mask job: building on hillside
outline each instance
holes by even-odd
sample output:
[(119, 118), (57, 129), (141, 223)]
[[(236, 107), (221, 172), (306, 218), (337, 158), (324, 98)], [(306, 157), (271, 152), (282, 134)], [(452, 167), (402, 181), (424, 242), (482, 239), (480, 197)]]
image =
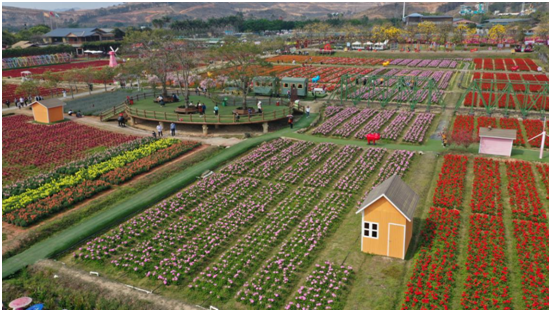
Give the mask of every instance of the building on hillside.
[(406, 26), (412, 25), (416, 25), (422, 22), (427, 21), (431, 22), (437, 25), (445, 24), (450, 23), (448, 24), (453, 24), (453, 17), (451, 16), (425, 16), (421, 14), (417, 13), (414, 13), (407, 16), (405, 16), (403, 22), (404, 22)]
[(408, 185), (404, 183), (398, 175), (393, 175), (372, 190), (365, 199), (356, 213), (362, 215), (361, 234), (361, 248), (362, 252), (379, 255), (397, 258), (404, 259), (412, 237), (413, 223), (413, 218), (419, 197)]
[(496, 155), (507, 156), (511, 156), (512, 149), (514, 140), (516, 139), (516, 129), (497, 129), (489, 127), (481, 127), (479, 131), (480, 140), (479, 151), (480, 154)]
[(474, 4), (470, 5), (460, 5), (460, 15), (468, 15), (481, 14), (485, 14), (486, 12), (484, 3), (480, 3)]
[(84, 43), (89, 42), (112, 40), (114, 39), (114, 34), (110, 32), (107, 32), (99, 28), (59, 28), (53, 30), (48, 33), (44, 34), (42, 37), (45, 44), (68, 44), (72, 45), (76, 47), (80, 46)]
[(532, 19), (528, 18), (503, 18), (499, 19), (489, 19), (485, 21), (482, 22), (482, 26), (485, 27), (490, 28), (494, 26), (499, 24), (500, 25), (506, 26), (515, 23), (528, 23), (532, 22)]
[(473, 25), (477, 25), (477, 23), (466, 19), (460, 18), (453, 18), (453, 24), (454, 26), (465, 25), (467, 26), (471, 24)]
[(33, 113), (34, 119), (36, 122), (47, 123), (51, 123), (61, 121), (64, 119), (63, 112), (63, 107), (67, 104), (62, 101), (55, 98), (32, 102), (31, 106)]

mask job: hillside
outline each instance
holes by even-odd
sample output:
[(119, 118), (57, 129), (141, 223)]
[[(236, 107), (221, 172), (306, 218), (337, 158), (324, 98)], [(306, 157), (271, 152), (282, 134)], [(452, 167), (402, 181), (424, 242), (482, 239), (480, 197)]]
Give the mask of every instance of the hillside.
[[(365, 15), (371, 19), (376, 18), (394, 18), (392, 17), (400, 18), (402, 17), (403, 7), (403, 2), (398, 2), (396, 3), (384, 4), (380, 3), (376, 6), (363, 11), (352, 16), (356, 18), (360, 18)], [(409, 2), (410, 3), (406, 3), (406, 8), (405, 15), (424, 12), (431, 13), (436, 13), (438, 8), (439, 7), (444, 4), (448, 4), (448, 2), (430, 2), (426, 3), (420, 2), (413, 3)], [(437, 13), (453, 15), (457, 14), (459, 10), (458, 9), (448, 12), (439, 12)], [(458, 6), (461, 4), (463, 3), (459, 3)]]
[[(194, 3), (129, 3), (93, 10), (72, 10), (58, 13), (60, 17), (54, 19), (60, 26), (66, 23), (78, 23), (82, 26), (112, 26), (116, 23), (121, 23), (127, 26), (134, 26), (146, 24), (157, 18), (168, 15), (174, 20), (219, 17), (231, 15), (241, 12), (246, 18), (250, 16), (257, 18), (282, 18), (288, 20), (297, 20), (305, 18), (325, 17), (328, 13), (337, 12), (343, 12), (347, 18), (356, 13), (373, 7), (377, 3), (327, 3), (323, 2), (315, 3), (251, 3), (236, 3), (226, 2), (216, 3), (210, 2)], [(20, 27), (24, 25), (49, 24), (50, 20), (44, 17), (43, 13), (48, 11), (2, 6), (2, 27)]]

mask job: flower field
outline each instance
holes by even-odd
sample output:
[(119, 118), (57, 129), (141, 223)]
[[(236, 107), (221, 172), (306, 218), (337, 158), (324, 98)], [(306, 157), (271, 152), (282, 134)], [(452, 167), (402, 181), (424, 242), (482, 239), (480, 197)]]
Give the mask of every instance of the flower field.
[(467, 167), (467, 156), (453, 155), (444, 155), (444, 161), (433, 197), (433, 205), (437, 207), (460, 210), (464, 194), (464, 184)]
[(523, 146), (525, 143), (524, 137), (523, 136), (521, 127), (519, 122), (518, 119), (512, 118), (500, 118), (499, 120), (500, 128), (507, 129), (512, 129), (517, 130), (517, 137), (513, 143), (515, 144), (513, 145), (519, 145)]
[(403, 138), (404, 142), (417, 143), (423, 143), (426, 137), (426, 133), (433, 121), (435, 115), (431, 113), (419, 113), (414, 120), (412, 125), (405, 134)]
[(475, 65), (475, 69), (496, 70), (512, 70), (512, 67), (518, 66), (520, 71), (537, 71), (537, 66), (532, 59), (527, 59), (518, 58), (512, 59), (513, 58), (500, 59), (484, 59), (476, 58), (472, 61)]
[[(522, 121), (526, 131), (527, 140), (529, 140), (541, 133), (543, 130), (543, 122), (540, 120), (526, 119)], [(541, 137), (535, 139), (534, 140), (528, 141), (528, 144), (533, 147), (540, 147), (541, 145)], [(549, 138), (547, 138), (545, 142), (545, 147), (549, 148)], [(546, 125), (547, 132), (548, 134), (549, 123), (548, 125), (548, 121)]]
[[(28, 95), (16, 92), (18, 85), (12, 84), (7, 84), (2, 87), (2, 95), (3, 101), (8, 100), (13, 104), (10, 105), (14, 105), (14, 101), (17, 97), (18, 101), (20, 97), (28, 97)], [(49, 89), (51, 88), (38, 87), (39, 92), (37, 93), (45, 98), (49, 98), (51, 94), (61, 94), (62, 90), (61, 88), (57, 88)], [(37, 95), (32, 95), (35, 96)]]
[(267, 59), (268, 62), (292, 63), (294, 59), (294, 61), (298, 63), (302, 63), (306, 62), (310, 64), (313, 63), (319, 63), (337, 65), (357, 65), (361, 66), (368, 65), (373, 65), (382, 64), (385, 60), (381, 59), (369, 58), (358, 58), (340, 57), (318, 56), (289, 55), (281, 55)]
[[(130, 148), (135, 147), (110, 158), (101, 153), (82, 162), (79, 170), (77, 163), (68, 168), (69, 174), (62, 174), (56, 171), (52, 172), (43, 179), (43, 183), (32, 183), (23, 181), (17, 188), (8, 189), (3, 193), (13, 195), (3, 199), (3, 220), (20, 226), (29, 226), (55, 213), (70, 207), (114, 185), (120, 184), (141, 173), (145, 172), (190, 150), (198, 144), (194, 142), (183, 142), (173, 139), (163, 139), (156, 141), (143, 140), (137, 144), (127, 144)], [(97, 160), (103, 158), (108, 159), (91, 165), (91, 159)], [(21, 185), (33, 185), (33, 188), (22, 189)], [(90, 164), (83, 168), (82, 164)]]
[(63, 64), (44, 66), (33, 68), (16, 69), (6, 70), (2, 70), (2, 77), (20, 77), (22, 71), (30, 71), (34, 75), (39, 75), (47, 71), (56, 72), (61, 72), (69, 70), (80, 69), (91, 67), (101, 67), (109, 65), (109, 60), (96, 60), (94, 61), (82, 62), (78, 62)]
[(412, 112), (400, 112), (382, 132), (381, 134), (381, 138), (388, 139), (396, 141), (401, 134), (403, 130), (407, 127), (415, 114)]
[(304, 285), (299, 287), (297, 291), (296, 297), (284, 307), (288, 310), (314, 310), (329, 309), (336, 310), (343, 309), (348, 288), (354, 275), (353, 267), (342, 266), (338, 267), (328, 261), (323, 265), (316, 264), (316, 269), (308, 276)]
[(312, 133), (317, 134), (327, 135), (336, 129), (337, 127), (359, 111), (356, 107), (350, 107), (342, 110), (326, 120), (323, 124), (316, 128)]
[(476, 121), (477, 123), (477, 141), (480, 141), (479, 132), (480, 134), (480, 128), (483, 127), (488, 127), (497, 128), (497, 122), (496, 118), (492, 117), (483, 116), (479, 116)]
[(395, 150), (390, 156), (387, 161), (383, 164), (381, 169), (373, 186), (376, 186), (392, 176), (395, 175), (403, 176), (410, 167), (410, 162), (413, 157), (415, 153), (411, 151), (401, 150)]
[(135, 139), (136, 137), (113, 133), (82, 125), (69, 121), (51, 125), (42, 125), (31, 123), (32, 118), (22, 115), (2, 118), (2, 124), (4, 129), (2, 141), (2, 149), (4, 169), (2, 173), (4, 185), (29, 176), (48, 171), (61, 164), (84, 157), (87, 150), (103, 146), (112, 147)]

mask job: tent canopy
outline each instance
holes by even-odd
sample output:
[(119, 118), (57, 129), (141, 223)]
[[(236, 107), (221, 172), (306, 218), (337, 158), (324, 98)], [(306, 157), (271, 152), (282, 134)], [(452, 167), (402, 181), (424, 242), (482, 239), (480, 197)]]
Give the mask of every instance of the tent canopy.
[(373, 45), (373, 43), (369, 41), (364, 44), (366, 45)]
[(353, 45), (361, 45), (361, 42), (357, 41), (353, 43), (351, 44)]

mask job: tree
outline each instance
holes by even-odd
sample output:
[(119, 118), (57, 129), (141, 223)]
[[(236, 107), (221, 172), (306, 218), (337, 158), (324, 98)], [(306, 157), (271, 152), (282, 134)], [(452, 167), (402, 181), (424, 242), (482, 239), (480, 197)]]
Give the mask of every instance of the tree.
[(89, 93), (91, 96), (93, 82), (96, 76), (96, 71), (93, 67), (88, 67), (83, 70), (80, 70), (79, 75), (79, 80), (87, 84)]
[(2, 44), (7, 46), (11, 46), (13, 44), (17, 42), (16, 36), (12, 34), (5, 30), (3, 30), (2, 33)]
[(430, 40), (436, 32), (436, 26), (433, 22), (425, 21), (420, 23), (417, 26), (419, 33), (423, 36), (424, 40), (426, 40), (430, 41)]
[(465, 39), (465, 37), (469, 29), (469, 27), (463, 24), (459, 25), (454, 29), (454, 34), (452, 38), (452, 42), (459, 44), (463, 43)]
[(42, 74), (42, 77), (45, 81), (45, 86), (50, 89), (50, 93), (53, 98), (53, 94), (52, 90), (58, 88), (58, 87), (62, 80), (62, 78), (61, 74), (52, 72), (51, 71), (47, 71)]
[(437, 43), (442, 44), (446, 44), (449, 40), (450, 34), (452, 34), (453, 30), (453, 25), (449, 23), (444, 23), (446, 24), (439, 25), (439, 27), (437, 27), (437, 30), (439, 42)]
[(267, 62), (262, 58), (260, 56), (264, 49), (259, 45), (249, 42), (237, 42), (235, 39), (227, 38), (225, 40), (226, 44), (214, 51), (214, 55), (220, 57), (226, 62), (224, 68), (230, 79), (235, 80), (239, 82), (240, 88), (243, 93), (243, 109), (247, 108), (246, 103), (247, 95), (249, 86), (253, 78), (258, 75), (259, 71), (264, 68), (271, 67), (271, 63)]
[(115, 28), (113, 31), (113, 32), (115, 39), (123, 39), (124, 35), (125, 37), (125, 32), (124, 32), (120, 29), (119, 28)]
[(489, 30), (488, 34), (490, 38), (497, 41), (497, 43), (502, 43), (504, 37), (506, 33), (506, 30), (504, 26), (498, 24), (494, 26)]
[(34, 80), (28, 80), (23, 82), (16, 88), (15, 93), (16, 94), (23, 94), (27, 97), (31, 96), (35, 96), (39, 94), (39, 88), (40, 86), (38, 81)]
[(460, 130), (455, 130), (451, 133), (448, 132), (447, 138), (448, 136), (451, 145), (452, 144), (460, 146), (464, 146), (462, 147), (467, 148), (472, 144), (476, 142), (476, 141), (472, 134), (472, 131), (471, 131), (464, 129), (458, 129)]
[(383, 27), (382, 32), (383, 30), (384, 38), (384, 39), (396, 43), (403, 33), (402, 30), (393, 26), (389, 26), (387, 27)]
[(179, 65), (179, 69), (176, 73), (180, 88), (184, 87), (183, 91), (185, 95), (185, 105), (189, 104), (189, 98), (190, 94), (189, 85), (194, 82), (194, 79), (190, 79), (194, 76), (194, 71), (197, 67), (201, 58), (198, 48), (192, 41), (181, 41), (175, 42), (169, 46), (174, 52), (175, 60), (178, 65)]
[(70, 88), (72, 98), (74, 99), (74, 93), (73, 86), (77, 91), (77, 84), (80, 80), (79, 73), (75, 70), (64, 71), (63, 74), (62, 79), (68, 83)]
[(128, 32), (123, 42), (123, 48), (129, 52), (138, 53), (143, 64), (144, 68), (148, 75), (154, 76), (161, 85), (162, 89), (162, 95), (167, 97), (167, 92), (168, 76), (170, 72), (175, 70), (177, 65), (175, 53), (171, 50), (174, 45), (174, 36), (173, 32), (167, 30), (159, 29), (158, 30), (138, 32)]
[(113, 81), (113, 80), (116, 75), (116, 70), (111, 67), (107, 66), (99, 70), (94, 72), (94, 79), (97, 80), (101, 81), (104, 85), (105, 91), (107, 91), (107, 84)]

